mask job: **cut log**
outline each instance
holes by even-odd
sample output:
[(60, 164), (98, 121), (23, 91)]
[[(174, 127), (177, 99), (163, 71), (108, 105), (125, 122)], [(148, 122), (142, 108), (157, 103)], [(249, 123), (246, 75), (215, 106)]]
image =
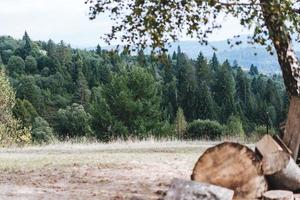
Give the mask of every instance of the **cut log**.
[(164, 199), (167, 200), (232, 200), (234, 193), (233, 191), (226, 188), (221, 187), (213, 185), (203, 183), (199, 183), (194, 181), (189, 181), (178, 179), (174, 179), (171, 184), (169, 189)]
[(277, 152), (280, 151), (284, 151), (282, 147), (269, 135), (265, 135), (261, 140), (256, 143), (256, 147), (259, 152), (260, 152), (263, 157), (271, 153)]
[(274, 135), (276, 136), (273, 136), (273, 138), (281, 147), (284, 151), (291, 155), (292, 155), (292, 152), (286, 145), (278, 135)]
[(267, 191), (267, 192), (263, 194), (263, 200), (294, 200), (293, 192), (289, 191), (281, 190), (270, 190), (272, 191)]
[(258, 152), (262, 155), (262, 166), (263, 172), (267, 177), (269, 185), (272, 189), (280, 189), (296, 191), (296, 190), (300, 189), (300, 169), (290, 155), (288, 154), (289, 150), (285, 148), (282, 148), (282, 145), (279, 145), (270, 135), (266, 135), (256, 144), (256, 148)]
[(265, 177), (262, 172), (261, 167), (260, 161), (252, 150), (245, 146), (237, 143), (226, 142), (210, 148), (204, 152), (195, 165), (191, 178), (191, 179), (196, 181), (203, 182), (220, 186), (234, 190), (234, 199), (252, 199), (261, 198), (263, 193), (267, 190), (268, 186)]
[(289, 161), (290, 157), (290, 155), (286, 152), (288, 152), (288, 148), (282, 148), (282, 146), (278, 144), (278, 142), (273, 139), (270, 135), (265, 135), (261, 140), (256, 143), (256, 149), (262, 157), (262, 165), (263, 173), (266, 175), (270, 175), (275, 174), (275, 173), (280, 171), (286, 167)]
[(294, 158), (293, 160), (290, 156), (290, 159), (286, 167), (280, 171), (275, 173), (275, 174), (267, 176), (267, 178), (269, 185), (272, 189), (279, 189), (296, 191), (300, 189), (300, 170), (299, 166), (295, 163)]
[(300, 194), (294, 194), (294, 199), (296, 200), (300, 200)]
[(266, 175), (272, 175), (280, 171), (286, 167), (289, 162), (291, 156), (284, 152), (273, 152), (275, 153), (271, 153), (263, 157), (262, 161), (262, 165), (263, 173)]

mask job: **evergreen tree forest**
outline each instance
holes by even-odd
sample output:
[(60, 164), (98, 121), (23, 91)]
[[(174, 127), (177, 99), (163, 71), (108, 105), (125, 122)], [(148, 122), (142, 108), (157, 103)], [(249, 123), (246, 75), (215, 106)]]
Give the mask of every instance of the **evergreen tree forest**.
[(15, 91), (16, 99), (12, 112), (15, 118), (21, 121), (24, 127), (30, 129), (33, 143), (50, 142), (56, 139), (62, 140), (81, 137), (94, 138), (103, 141), (107, 141), (118, 138), (126, 139), (131, 137), (143, 139), (149, 137), (177, 137), (189, 139), (206, 137), (215, 138), (224, 135), (235, 135), (250, 136), (260, 129), (268, 124), (270, 128), (276, 131), (280, 123), (285, 119), (288, 106), (288, 101), (281, 75), (262, 75), (257, 67), (252, 65), (249, 70), (244, 70), (238, 63), (220, 62), (215, 54), (210, 58), (204, 57), (200, 51), (198, 58), (194, 60), (189, 58), (179, 49), (175, 52), (170, 52), (159, 55), (147, 54), (142, 51), (135, 53), (102, 50), (99, 44), (95, 50), (88, 50), (74, 49), (62, 41), (57, 44), (52, 41), (32, 41), (26, 32), (20, 41), (8, 36), (0, 36), (0, 66), (5, 73)]

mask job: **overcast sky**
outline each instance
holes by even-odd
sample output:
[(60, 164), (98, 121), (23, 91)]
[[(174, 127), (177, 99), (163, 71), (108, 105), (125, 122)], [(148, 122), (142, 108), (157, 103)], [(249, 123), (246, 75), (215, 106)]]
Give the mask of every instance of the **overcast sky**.
[[(73, 46), (80, 47), (95, 47), (98, 43), (103, 46), (107, 45), (100, 40), (100, 36), (109, 31), (112, 24), (106, 17), (101, 16), (97, 19), (93, 21), (89, 20), (88, 15), (88, 6), (84, 4), (84, 0), (0, 0), (0, 35), (10, 35), (16, 38), (21, 38), (26, 29), (30, 36), (34, 40), (43, 40), (47, 41), (50, 38), (57, 42), (63, 40)], [(210, 38), (212, 41), (228, 39), (237, 34), (249, 34), (249, 31), (243, 29), (234, 18), (230, 18), (222, 22), (223, 26), (222, 30), (216, 32)], [(183, 38), (180, 40), (186, 40), (189, 38)]]

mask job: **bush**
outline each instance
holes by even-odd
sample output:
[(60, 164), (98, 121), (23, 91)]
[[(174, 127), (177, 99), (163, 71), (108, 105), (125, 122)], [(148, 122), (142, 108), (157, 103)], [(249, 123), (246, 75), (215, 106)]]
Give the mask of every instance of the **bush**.
[[(263, 135), (267, 134), (267, 130), (266, 126), (257, 126), (252, 134), (253, 135), (259, 136), (263, 136)], [(269, 127), (268, 134), (273, 134), (271, 135), (275, 134), (275, 130), (274, 129)]]
[(171, 124), (167, 121), (162, 123), (161, 127), (160, 127), (155, 131), (160, 134), (156, 134), (156, 136), (158, 139), (165, 138), (174, 138), (176, 136), (175, 125)]
[(229, 117), (225, 130), (225, 134), (229, 136), (237, 136), (244, 137), (244, 132), (242, 123), (239, 117), (233, 115)]
[(216, 139), (220, 137), (222, 135), (223, 131), (223, 126), (219, 123), (217, 121), (205, 120), (199, 120), (199, 119), (192, 122), (188, 125), (188, 127), (187, 131), (189, 139), (199, 139), (203, 138)]
[(47, 144), (53, 142), (55, 138), (53, 132), (53, 130), (49, 125), (47, 121), (40, 117), (36, 117), (33, 124), (32, 131), (32, 139), (34, 143), (41, 144)]
[(56, 125), (56, 129), (60, 137), (61, 136), (64, 140), (66, 136), (67, 137), (72, 138), (85, 136), (86, 137), (90, 137), (94, 135), (90, 126), (91, 119), (91, 115), (85, 111), (84, 107), (81, 105), (75, 103), (70, 106), (67, 106), (66, 109), (59, 109), (57, 113), (56, 119), (57, 123)]

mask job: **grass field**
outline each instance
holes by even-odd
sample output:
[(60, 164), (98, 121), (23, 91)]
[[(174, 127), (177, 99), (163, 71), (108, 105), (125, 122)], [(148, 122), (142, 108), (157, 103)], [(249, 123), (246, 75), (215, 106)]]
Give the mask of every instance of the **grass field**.
[(161, 142), (153, 141), (145, 141), (141, 142), (118, 142), (107, 144), (71, 144), (65, 143), (40, 147), (13, 148), (0, 150), (0, 199), (31, 199), (107, 199), (157, 199), (161, 198), (171, 180), (175, 177), (189, 179), (194, 164), (203, 151), (216, 143), (197, 141), (192, 142), (170, 141)]

